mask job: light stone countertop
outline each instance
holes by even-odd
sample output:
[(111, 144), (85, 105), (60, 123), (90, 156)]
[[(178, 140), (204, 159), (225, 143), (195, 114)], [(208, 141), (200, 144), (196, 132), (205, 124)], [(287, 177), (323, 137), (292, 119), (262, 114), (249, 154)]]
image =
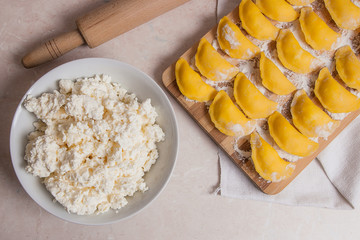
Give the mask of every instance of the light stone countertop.
[[(98, 57), (113, 58), (133, 65), (151, 76), (162, 88), (161, 77), (163, 71), (216, 24), (216, 0), (194, 0), (106, 43), (94, 49), (83, 46), (57, 60), (33, 69), (24, 69), (20, 62), (22, 56), (40, 42), (75, 28), (75, 18), (100, 5), (104, 1), (86, 0), (77, 1), (33, 0), (1, 0), (0, 17), (0, 71), (3, 76), (0, 81), (0, 104), (1, 116), (0, 137), (1, 141), (0, 184), (0, 239), (172, 239), (318, 239), (360, 239), (360, 210), (334, 210), (306, 207), (298, 207), (252, 201), (225, 198), (212, 194), (219, 183), (219, 166), (216, 146), (168, 93), (168, 95), (175, 110), (180, 132), (180, 146), (177, 164), (170, 182), (160, 196), (147, 208), (130, 219), (106, 226), (85, 226), (66, 222), (51, 215), (36, 204), (26, 193), (16, 178), (11, 162), (9, 150), (9, 135), (12, 118), (19, 101), (30, 86), (44, 74), (53, 68), (71, 60), (88, 57)], [(224, 0), (221, 16), (235, 7), (239, 1), (231, 0)]]

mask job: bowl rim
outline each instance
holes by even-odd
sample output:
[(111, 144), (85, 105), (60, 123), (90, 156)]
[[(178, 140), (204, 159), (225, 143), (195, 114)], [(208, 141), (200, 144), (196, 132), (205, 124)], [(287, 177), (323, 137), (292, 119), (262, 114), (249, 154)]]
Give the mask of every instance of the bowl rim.
[[(17, 107), (13, 116), (10, 131), (9, 143), (11, 162), (17, 178), (20, 184), (25, 191), (30, 197), (39, 206), (47, 212), (56, 217), (64, 221), (82, 225), (97, 226), (111, 224), (128, 219), (134, 216), (139, 213), (146, 208), (153, 202), (158, 198), (168, 184), (172, 175), (177, 161), (179, 146), (179, 134), (178, 125), (175, 112), (173, 107), (168, 97), (163, 90), (155, 80), (147, 74), (139, 69), (129, 64), (115, 59), (109, 58), (92, 57), (90, 58), (82, 58), (70, 61), (62, 64), (50, 70), (37, 79), (26, 92), (20, 101)], [(70, 65), (76, 64), (85, 61), (110, 61), (124, 66), (129, 69), (138, 73), (147, 80), (151, 80), (150, 83), (156, 89), (157, 93), (162, 95), (165, 100), (164, 104), (168, 105), (169, 110), (170, 110), (169, 114), (172, 119), (173, 124), (174, 136), (175, 136), (173, 145), (174, 149), (174, 158), (171, 165), (170, 170), (163, 184), (153, 198), (149, 201), (143, 206), (139, 209), (124, 217), (118, 219), (102, 222), (83, 223), (79, 221), (73, 220), (69, 217), (68, 219), (58, 215), (46, 208), (33, 197), (33, 193), (28, 189), (24, 185), (23, 180), (20, 176), (20, 169), (15, 166), (14, 158), (15, 152), (13, 144), (12, 144), (15, 133), (15, 120), (18, 114), (20, 114), (20, 109), (22, 108), (22, 104), (26, 97), (29, 93), (39, 81), (46, 78), (51, 74), (59, 69), (67, 67)], [(71, 214), (77, 215), (74, 213), (68, 213)], [(63, 211), (66, 211), (65, 207)]]

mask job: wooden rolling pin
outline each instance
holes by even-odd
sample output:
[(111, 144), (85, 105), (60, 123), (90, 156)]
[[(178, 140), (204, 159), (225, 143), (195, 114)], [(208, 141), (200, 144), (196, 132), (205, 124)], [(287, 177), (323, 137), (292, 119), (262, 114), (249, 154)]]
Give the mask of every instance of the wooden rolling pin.
[(29, 68), (37, 66), (41, 64), (57, 58), (79, 46), (86, 43), (91, 49), (122, 34), (188, 1), (190, 0), (116, 0), (111, 1), (88, 13), (76, 20), (77, 29), (59, 36), (44, 43), (24, 56), (22, 60), (24, 67)]

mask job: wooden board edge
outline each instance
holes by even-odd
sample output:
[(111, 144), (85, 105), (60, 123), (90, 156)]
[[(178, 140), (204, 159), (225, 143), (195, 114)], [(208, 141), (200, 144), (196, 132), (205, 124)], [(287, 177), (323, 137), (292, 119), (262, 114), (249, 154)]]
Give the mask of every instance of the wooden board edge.
[[(188, 108), (176, 95), (178, 95), (167, 87), (175, 82), (175, 62), (168, 67), (162, 74), (162, 81), (166, 89), (185, 110), (191, 117), (210, 137), (246, 175), (263, 193), (270, 195), (274, 195), (279, 193), (293, 181), (303, 170), (307, 166), (314, 160), (319, 153), (329, 145), (342, 130), (346, 127), (360, 114), (360, 110), (350, 113), (346, 118), (342, 120), (340, 125), (331, 136), (329, 136), (327, 141), (321, 140), (322, 148), (317, 150), (313, 155), (300, 159), (296, 163), (296, 168), (291, 177), (279, 182), (269, 182), (264, 179), (262, 179), (254, 169), (248, 170), (254, 167), (248, 167), (248, 163), (240, 164), (240, 160), (236, 158), (236, 154), (230, 154), (217, 140), (199, 121), (191, 112)], [(195, 55), (198, 44), (199, 41), (195, 42), (193, 46), (183, 53), (180, 57), (185, 58), (189, 63), (193, 55)], [(214, 40), (217, 27), (217, 25), (203, 36), (210, 41)], [(227, 15), (231, 19), (235, 22), (239, 22), (238, 11), (237, 7)], [(214, 131), (218, 131), (216, 127)]]

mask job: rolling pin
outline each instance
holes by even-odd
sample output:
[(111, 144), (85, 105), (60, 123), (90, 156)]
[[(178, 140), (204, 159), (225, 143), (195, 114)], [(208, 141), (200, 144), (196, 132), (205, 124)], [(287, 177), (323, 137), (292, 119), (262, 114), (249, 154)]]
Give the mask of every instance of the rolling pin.
[(35, 67), (41, 64), (57, 58), (81, 45), (86, 44), (91, 48), (98, 46), (103, 43), (112, 39), (123, 33), (128, 31), (166, 12), (190, 0), (115, 0), (107, 3), (77, 19), (76, 21), (77, 29), (58, 36), (44, 43), (27, 54), (22, 59), (22, 64), (27, 68)]

